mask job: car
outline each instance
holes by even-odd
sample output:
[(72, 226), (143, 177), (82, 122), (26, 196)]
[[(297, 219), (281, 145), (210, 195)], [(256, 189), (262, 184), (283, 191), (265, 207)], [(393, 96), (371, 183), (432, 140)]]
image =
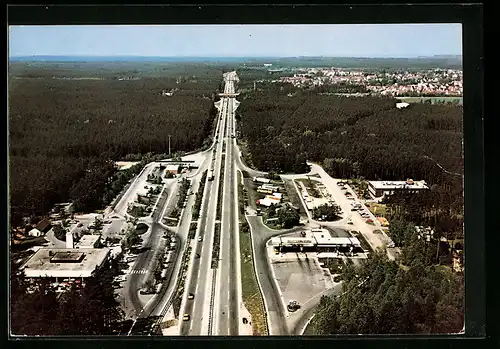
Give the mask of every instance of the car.
[(183, 321), (189, 321), (190, 319), (190, 315), (188, 314), (184, 314), (183, 319)]
[(144, 189), (148, 189), (150, 188), (146, 185), (145, 187), (144, 185)]
[(193, 293), (189, 293), (188, 296), (188, 300), (190, 300), (194, 299), (194, 294)]
[(198, 253), (196, 253), (195, 256), (195, 258), (200, 258), (200, 254)]
[(351, 211), (356, 211), (359, 209), (355, 207), (353, 207), (352, 209), (351, 207)]
[(83, 223), (79, 222), (81, 223), (78, 223), (77, 227), (82, 227), (83, 225)]
[(106, 220), (102, 223), (106, 224), (110, 224), (113, 222), (110, 220)]
[(199, 243), (200, 242), (203, 240), (202, 236), (199, 236), (198, 239)]

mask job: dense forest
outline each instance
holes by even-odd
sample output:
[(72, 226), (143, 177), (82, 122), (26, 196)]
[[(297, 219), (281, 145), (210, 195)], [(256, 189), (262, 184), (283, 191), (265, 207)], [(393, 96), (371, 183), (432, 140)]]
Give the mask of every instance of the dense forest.
[[(102, 202), (101, 198), (110, 178), (116, 170), (110, 160), (120, 160), (131, 154), (168, 153), (168, 136), (171, 135), (171, 152), (194, 150), (203, 146), (208, 139), (216, 113), (213, 102), (222, 74), (220, 69), (197, 68), (196, 75), (186, 73), (180, 68), (164, 78), (154, 78), (146, 77), (135, 80), (116, 80), (128, 71), (99, 69), (92, 65), (92, 69), (83, 64), (81, 68), (54, 64), (41, 68), (37, 65), (29, 67), (13, 65), (9, 81), (9, 124), (11, 213), (13, 221), (17, 223), (23, 214), (36, 215), (44, 214), (55, 203), (71, 199), (87, 203), (84, 208), (95, 209)], [(150, 68), (137, 68), (134, 76), (140, 76), (145, 72), (151, 75)], [(83, 80), (68, 80), (62, 78), (79, 76)], [(161, 94), (163, 90), (174, 93), (171, 96)], [(103, 80), (87, 80), (98, 76)]]
[[(275, 86), (265, 90), (247, 93), (240, 97), (244, 101), (237, 110), (240, 134), (246, 141), (253, 165), (260, 170), (282, 172), (308, 172), (306, 160), (319, 163), (333, 176), (339, 178), (361, 177), (370, 180), (404, 180), (408, 178), (427, 181), (433, 192), (420, 198), (429, 209), (436, 208), (433, 215), (421, 217), (421, 221), (436, 219), (436, 215), (444, 212), (455, 220), (456, 227), (463, 213), (462, 179), (459, 175), (463, 172), (462, 143), (462, 106), (452, 105), (413, 104), (404, 109), (395, 109), (396, 99), (390, 98), (319, 95), (317, 91), (303, 91), (290, 96), (289, 92), (294, 88), (286, 85), (279, 88)], [(442, 168), (455, 174), (446, 173)]]
[(420, 334), (457, 333), (462, 330), (464, 323), (464, 273), (455, 273), (449, 267), (436, 265), (436, 240), (427, 241), (419, 238), (414, 229), (403, 247), (401, 264), (388, 260), (385, 252), (377, 251), (370, 259), (364, 260), (360, 266), (348, 265), (343, 269), (343, 295), (334, 298), (323, 296), (317, 308), (317, 312), (311, 324), (313, 332), (318, 335), (341, 334)]
[(74, 335), (112, 335), (114, 330), (119, 330), (119, 326), (124, 317), (119, 303), (115, 300), (113, 279), (119, 272), (120, 267), (118, 260), (113, 259), (109, 268), (105, 268), (100, 276), (87, 279), (85, 287), (79, 288), (74, 287), (63, 294), (57, 294), (50, 285), (48, 281), (41, 281), (37, 289), (29, 291), (29, 286), (26, 282), (23, 273), (12, 267), (10, 288), (11, 316), (11, 334), (17, 335), (63, 336)]
[[(342, 271), (344, 295), (336, 298), (323, 297), (312, 322), (314, 334), (435, 333), (459, 332), (463, 325), (463, 274), (453, 272), (450, 267), (440, 264), (444, 257), (449, 258), (449, 249), (437, 240), (438, 235), (453, 238), (463, 237), (463, 210), (462, 107), (453, 105), (412, 104), (408, 108), (399, 110), (394, 106), (398, 100), (391, 98), (320, 95), (321, 90), (295, 91), (292, 85), (261, 85), (261, 89), (243, 94), (240, 99), (244, 100), (237, 111), (241, 139), (248, 148), (252, 165), (262, 170), (281, 172), (308, 172), (306, 160), (321, 164), (332, 176), (339, 178), (362, 178), (370, 180), (405, 180), (409, 178), (426, 181), (432, 190), (415, 195), (408, 193), (396, 194), (385, 199), (387, 215), (391, 223), (389, 233), (402, 251), (401, 258), (396, 262), (388, 260), (385, 253), (377, 251), (359, 266), (349, 265)], [(414, 225), (430, 225), (438, 233), (428, 241), (419, 237)]]

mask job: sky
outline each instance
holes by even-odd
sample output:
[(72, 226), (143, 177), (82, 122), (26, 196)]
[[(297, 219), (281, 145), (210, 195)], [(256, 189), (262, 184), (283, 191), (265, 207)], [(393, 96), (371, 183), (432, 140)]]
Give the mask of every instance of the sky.
[(461, 24), (382, 24), (373, 25), (197, 25), (119, 26), (115, 25), (95, 26), (9, 26), (9, 57), (24, 56), (141, 56), (150, 57), (161, 56), (165, 57), (184, 56), (207, 57), (285, 57), (306, 56), (357, 57), (409, 57), (443, 55), (462, 55), (462, 33)]

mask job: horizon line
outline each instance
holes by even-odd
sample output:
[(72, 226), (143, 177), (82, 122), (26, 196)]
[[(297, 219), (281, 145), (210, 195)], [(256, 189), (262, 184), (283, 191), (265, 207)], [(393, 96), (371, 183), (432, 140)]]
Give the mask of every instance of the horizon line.
[(175, 55), (171, 56), (167, 55), (130, 55), (126, 54), (120, 55), (101, 55), (79, 54), (42, 54), (40, 55), (15, 55), (9, 56), (9, 59), (14, 58), (26, 58), (49, 57), (90, 57), (95, 58), (126, 57), (149, 58), (385, 58), (389, 59), (394, 58), (435, 58), (458, 57), (463, 57), (463, 54), (445, 54), (423, 55), (389, 56), (367, 55), (282, 55), (284, 56), (262, 55), (235, 56), (217, 55)]

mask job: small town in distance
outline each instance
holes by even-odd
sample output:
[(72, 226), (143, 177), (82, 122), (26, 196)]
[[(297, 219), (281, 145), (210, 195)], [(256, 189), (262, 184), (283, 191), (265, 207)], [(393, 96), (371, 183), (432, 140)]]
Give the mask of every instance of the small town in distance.
[[(189, 336), (268, 336), (346, 334), (456, 333), (463, 329), (464, 234), (463, 230), (462, 89), (461, 61), (455, 57), (369, 62), (365, 68), (347, 59), (242, 59), (224, 63), (162, 62), (90, 63), (11, 60), (9, 70), (12, 173), (10, 238), (12, 335)], [(66, 124), (64, 145), (52, 140), (49, 135)], [(43, 178), (24, 191), (30, 174), (22, 171), (22, 166)], [(25, 136), (36, 127), (41, 130), (36, 143)], [(71, 102), (77, 111), (63, 114)], [(40, 158), (53, 160), (48, 169)], [(29, 112), (34, 115), (31, 123), (24, 121)], [(68, 320), (68, 313), (81, 320)], [(94, 104), (108, 102), (104, 109)], [(34, 111), (42, 104), (44, 112)]]

